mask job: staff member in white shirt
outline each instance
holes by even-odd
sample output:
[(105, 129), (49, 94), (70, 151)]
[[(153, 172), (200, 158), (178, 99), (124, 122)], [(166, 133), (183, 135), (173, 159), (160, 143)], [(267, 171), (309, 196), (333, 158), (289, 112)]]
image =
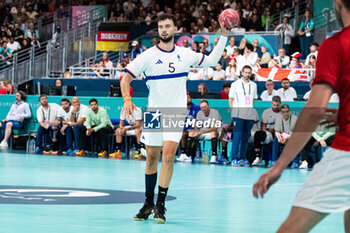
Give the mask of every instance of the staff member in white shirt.
[(294, 98), (297, 98), (297, 94), (294, 88), (292, 87), (290, 87), (290, 82), (288, 78), (284, 78), (282, 81), (281, 86), (282, 84), (282, 88), (278, 89), (277, 92), (278, 94), (281, 98), (282, 102), (285, 101), (294, 101)]
[(14, 129), (19, 129), (23, 127), (23, 120), (31, 117), (31, 112), (28, 104), (25, 102), (26, 98), (26, 94), (22, 91), (18, 91), (16, 94), (16, 102), (12, 105), (10, 110), (6, 117), (6, 119), (2, 120), (0, 126), (0, 140), (2, 140), (0, 144), (0, 149), (4, 149), (8, 148), (8, 144), (7, 142), (11, 134), (13, 128)]
[(261, 97), (259, 97), (263, 100), (261, 101), (272, 101), (273, 96), (277, 96), (279, 95), (277, 91), (274, 88), (274, 81), (270, 79), (268, 79), (267, 81), (266, 79), (265, 87), (266, 85), (266, 90), (262, 92)]
[(43, 149), (43, 136), (46, 135), (46, 139), (45, 146), (49, 147), (49, 151), (50, 151), (52, 147), (52, 143), (53, 133), (52, 127), (58, 115), (59, 109), (59, 105), (52, 103), (49, 104), (48, 101), (47, 96), (44, 94), (39, 96), (39, 102), (41, 106), (38, 108), (36, 113), (39, 126), (38, 131), (37, 129), (36, 146), (35, 153), (42, 153)]
[[(257, 85), (250, 80), (252, 73), (252, 68), (248, 65), (243, 67), (242, 72), (242, 78), (232, 83), (229, 94), (229, 103), (231, 110), (231, 114), (233, 121), (233, 129), (232, 152), (231, 156), (232, 158), (232, 166), (250, 166), (250, 165), (246, 158), (246, 152), (251, 129), (254, 123), (254, 119), (253, 110), (254, 99), (258, 99), (257, 92)], [(240, 152), (238, 150), (240, 145)]]
[(70, 112), (72, 108), (71, 103), (67, 98), (62, 98), (61, 103), (60, 109), (58, 115), (59, 118), (62, 123), (62, 127), (60, 130), (60, 134), (64, 137), (60, 138), (60, 142), (59, 142), (62, 149), (64, 149), (63, 155), (69, 155), (73, 154), (73, 131), (69, 124), (70, 118)]
[(84, 148), (85, 146), (86, 128), (84, 124), (86, 119), (86, 115), (89, 107), (86, 105), (81, 104), (80, 99), (77, 97), (73, 97), (71, 100), (73, 108), (70, 111), (70, 121), (67, 123), (73, 128), (74, 138), (74, 149), (73, 154), (77, 155), (78, 156), (84, 156), (85, 154)]

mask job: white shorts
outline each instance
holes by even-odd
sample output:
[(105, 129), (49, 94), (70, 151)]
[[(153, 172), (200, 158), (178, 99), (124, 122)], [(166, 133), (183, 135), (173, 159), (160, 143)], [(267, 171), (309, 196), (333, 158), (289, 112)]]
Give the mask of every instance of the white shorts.
[(181, 139), (183, 132), (142, 132), (141, 138), (141, 142), (148, 146), (163, 146), (163, 142), (166, 141), (171, 141), (179, 143)]
[(342, 151), (331, 148), (325, 152), (321, 161), (315, 165), (295, 199), (292, 206), (301, 207), (324, 213), (339, 212), (343, 212), (350, 209), (350, 152)]

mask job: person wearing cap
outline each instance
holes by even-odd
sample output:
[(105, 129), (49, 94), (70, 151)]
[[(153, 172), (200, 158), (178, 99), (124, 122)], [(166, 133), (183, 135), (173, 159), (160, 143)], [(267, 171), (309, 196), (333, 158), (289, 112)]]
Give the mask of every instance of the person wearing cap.
[(132, 46), (131, 57), (131, 58), (135, 59), (133, 58), (136, 58), (137, 54), (140, 54), (145, 51), (144, 50), (142, 47), (143, 46), (139, 46), (139, 42), (136, 40), (134, 40), (131, 45)]
[(294, 101), (295, 98), (297, 98), (297, 94), (294, 88), (292, 87), (290, 87), (290, 82), (288, 78), (284, 78), (282, 81), (281, 86), (282, 84), (282, 88), (278, 89), (277, 92), (279, 96), (280, 96), (282, 101)]
[[(297, 63), (297, 64), (296, 68), (300, 68), (300, 69), (304, 68), (302, 63), (300, 63), (300, 59), (302, 58), (302, 54), (298, 52), (296, 52), (292, 54), (291, 57), (290, 67), (292, 68), (292, 63), (293, 61)], [(293, 68), (295, 68), (294, 66)]]

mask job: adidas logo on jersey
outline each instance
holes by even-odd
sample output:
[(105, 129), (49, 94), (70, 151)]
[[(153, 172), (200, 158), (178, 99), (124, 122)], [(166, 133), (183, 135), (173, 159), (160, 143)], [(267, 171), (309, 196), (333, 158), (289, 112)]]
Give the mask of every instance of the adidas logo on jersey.
[(155, 63), (158, 64), (162, 64), (164, 63), (160, 60), (159, 60)]

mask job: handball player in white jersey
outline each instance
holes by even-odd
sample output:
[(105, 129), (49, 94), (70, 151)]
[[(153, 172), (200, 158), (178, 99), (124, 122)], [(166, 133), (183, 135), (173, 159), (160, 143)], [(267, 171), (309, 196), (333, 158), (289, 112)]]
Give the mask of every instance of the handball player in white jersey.
[[(338, 124), (338, 130), (330, 149), (325, 152), (321, 161), (315, 165), (295, 199), (289, 216), (281, 226), (277, 233), (301, 233), (308, 232), (319, 222), (330, 213), (335, 212), (344, 212), (344, 218), (345, 232), (350, 233), (350, 90), (350, 0), (334, 0), (334, 7), (338, 21), (343, 27), (342, 31), (337, 33), (323, 42), (319, 50), (316, 67), (316, 73), (309, 100), (299, 115), (294, 131), (278, 161), (268, 172), (261, 176), (257, 183), (253, 186), (253, 194), (257, 199), (260, 193), (261, 198), (267, 191), (280, 177), (283, 171), (304, 146), (306, 144), (322, 118), (328, 123), (332, 122)], [(338, 110), (327, 109), (329, 100), (334, 91), (338, 93), (340, 101)]]
[[(228, 31), (221, 22), (222, 34), (218, 43), (209, 56), (192, 51), (192, 50), (174, 45), (174, 34), (177, 30), (176, 26), (176, 21), (173, 15), (163, 14), (158, 18), (158, 31), (160, 39), (160, 43), (148, 49), (142, 53), (125, 68), (126, 73), (121, 82), (121, 89), (124, 101), (124, 106), (123, 111), (131, 115), (134, 107), (129, 93), (130, 87), (130, 83), (133, 79), (142, 74), (148, 88), (149, 88), (148, 109), (158, 109), (162, 113), (162, 108), (181, 109), (186, 109), (187, 105), (186, 84), (187, 76), (191, 66), (198, 66), (202, 67), (215, 66), (220, 59), (227, 42)], [(149, 215), (153, 212), (155, 220), (161, 223), (165, 223), (165, 208), (164, 203), (173, 172), (173, 166), (175, 155), (183, 129), (170, 132), (145, 132), (144, 129), (140, 140), (146, 145), (147, 155), (145, 177), (145, 192), (146, 200), (139, 212), (134, 218), (134, 220), (141, 221), (148, 219)], [(162, 149), (162, 165), (160, 171), (158, 184), (159, 188), (156, 204), (154, 204), (154, 191), (157, 180), (157, 167), (160, 155)]]

